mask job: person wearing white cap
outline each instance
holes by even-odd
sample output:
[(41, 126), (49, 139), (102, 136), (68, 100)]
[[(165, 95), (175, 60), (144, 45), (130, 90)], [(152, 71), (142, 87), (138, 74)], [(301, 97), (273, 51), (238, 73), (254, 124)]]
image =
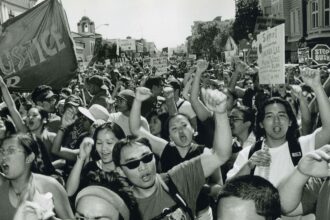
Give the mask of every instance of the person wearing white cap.
[(93, 104), (92, 106), (87, 109), (87, 108), (82, 107), (78, 107), (79, 112), (94, 122), (97, 120), (103, 120), (104, 122), (108, 121), (110, 115), (107, 109), (101, 105), (97, 104)]

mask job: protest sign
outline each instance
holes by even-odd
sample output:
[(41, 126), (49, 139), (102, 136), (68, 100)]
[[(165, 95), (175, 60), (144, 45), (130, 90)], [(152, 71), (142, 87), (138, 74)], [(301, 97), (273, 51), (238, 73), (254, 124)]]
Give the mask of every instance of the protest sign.
[(317, 44), (311, 51), (311, 58), (319, 65), (328, 65), (330, 62), (330, 49), (328, 45), (324, 44)]
[(136, 51), (136, 47), (135, 40), (133, 39), (122, 39), (124, 40), (119, 40), (119, 44), (122, 51)]
[(259, 77), (259, 84), (285, 84), (285, 24), (280, 25), (263, 32), (257, 36), (258, 48), (258, 55)]
[(31, 91), (37, 86), (43, 84), (50, 85), (55, 89), (59, 89), (67, 84), (75, 75), (74, 73), (78, 66), (75, 54), (66, 16), (61, 4), (56, 0), (46, 0), (35, 7), (18, 16), (8, 20), (2, 25), (2, 33), (0, 33), (0, 72), (8, 86), (18, 91)]
[(151, 66), (155, 67), (157, 68), (156, 75), (160, 75), (168, 73), (167, 72), (167, 57), (154, 57), (156, 58), (151, 58)]
[(301, 63), (306, 63), (310, 57), (309, 54), (309, 47), (304, 47), (306, 48), (298, 48), (298, 53), (297, 51), (298, 57), (298, 61), (301, 65)]
[(150, 66), (151, 62), (151, 58), (149, 56), (145, 56), (143, 59), (143, 66), (145, 67), (146, 66)]

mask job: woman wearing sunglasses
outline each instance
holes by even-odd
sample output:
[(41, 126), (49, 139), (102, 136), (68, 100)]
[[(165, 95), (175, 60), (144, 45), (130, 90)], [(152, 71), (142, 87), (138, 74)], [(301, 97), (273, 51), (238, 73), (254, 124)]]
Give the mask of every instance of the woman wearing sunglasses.
[[(72, 218), (73, 214), (69, 202), (67, 195), (63, 187), (53, 178), (43, 175), (32, 173), (33, 167), (36, 166), (36, 158), (38, 155), (38, 144), (29, 135), (20, 133), (9, 137), (4, 140), (0, 148), (0, 166), (1, 170), (0, 181), (0, 193), (1, 197), (0, 204), (0, 220), (12, 220), (18, 207), (25, 201), (34, 202), (43, 207), (42, 215), (49, 216), (54, 216), (65, 219)], [(25, 219), (29, 219), (28, 215)]]
[(74, 195), (80, 189), (98, 182), (113, 182), (118, 180), (119, 176), (115, 171), (115, 167), (113, 163), (112, 156), (112, 151), (113, 147), (117, 141), (125, 137), (124, 133), (120, 126), (114, 123), (109, 122), (99, 126), (96, 129), (93, 136), (93, 139), (89, 138), (85, 138), (82, 142), (80, 146), (80, 150), (79, 155), (75, 164), (71, 172), (67, 181), (66, 188), (69, 196)]
[[(210, 152), (208, 149), (203, 146), (198, 145), (193, 141), (195, 131), (187, 116), (183, 114), (175, 114), (169, 117), (168, 126), (169, 137), (171, 142), (165, 140), (152, 134), (144, 129), (140, 124), (141, 103), (150, 97), (151, 93), (149, 89), (141, 87), (136, 89), (136, 95), (131, 112), (130, 119), (130, 124), (131, 132), (136, 135), (147, 138), (151, 144), (152, 150), (160, 159), (160, 161), (162, 172), (166, 172), (175, 166), (185, 161), (189, 160), (202, 154)], [(207, 184), (197, 202), (198, 217), (207, 216), (205, 219), (212, 219), (212, 213), (209, 207), (209, 193), (211, 189)], [(217, 187), (220, 182), (221, 184), (220, 169), (214, 172), (209, 181), (210, 185)]]

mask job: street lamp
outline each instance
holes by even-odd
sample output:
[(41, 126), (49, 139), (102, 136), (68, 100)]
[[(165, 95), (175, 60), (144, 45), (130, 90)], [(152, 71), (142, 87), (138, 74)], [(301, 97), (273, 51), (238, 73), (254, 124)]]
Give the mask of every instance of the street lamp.
[(107, 23), (103, 24), (101, 24), (96, 27), (95, 30), (96, 30), (102, 26), (109, 26), (109, 24)]

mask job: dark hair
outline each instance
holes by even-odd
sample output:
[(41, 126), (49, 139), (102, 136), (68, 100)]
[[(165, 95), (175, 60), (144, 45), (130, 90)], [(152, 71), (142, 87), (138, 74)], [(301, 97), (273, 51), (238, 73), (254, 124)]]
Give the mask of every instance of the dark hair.
[(122, 149), (126, 146), (131, 146), (136, 143), (138, 143), (148, 147), (151, 151), (152, 150), (151, 145), (148, 139), (142, 137), (142, 138), (137, 137), (133, 135), (130, 135), (125, 138), (118, 141), (114, 146), (112, 153), (113, 161), (115, 165), (115, 166), (119, 167), (120, 165), (120, 161)]
[(222, 188), (218, 197), (217, 208), (221, 199), (229, 197), (235, 197), (240, 198), (243, 200), (251, 200), (254, 202), (257, 214), (265, 217), (266, 220), (275, 220), (281, 216), (281, 209), (279, 193), (277, 189), (268, 181), (262, 177), (256, 176), (247, 175), (245, 176), (241, 176), (232, 179), (225, 184)]
[(169, 114), (167, 113), (158, 114), (156, 111), (153, 111), (149, 113), (146, 118), (150, 125), (151, 118), (155, 116), (161, 121), (161, 129), (160, 136), (164, 139), (168, 140), (169, 138), (168, 125), (166, 131), (166, 124), (169, 117)]
[(162, 81), (161, 77), (157, 76), (152, 76), (148, 78), (145, 82), (144, 86), (150, 89), (151, 90), (153, 86), (158, 86), (158, 87), (162, 85)]
[(11, 122), (8, 118), (4, 117), (1, 117), (0, 120), (2, 120), (3, 121), (6, 128), (6, 132), (5, 135), (8, 136), (12, 135), (16, 133), (16, 129), (12, 121)]
[(183, 113), (176, 113), (173, 115), (169, 115), (169, 116), (165, 122), (164, 129), (164, 135), (169, 138), (169, 125), (171, 120), (179, 116), (183, 116), (183, 117), (187, 118), (188, 121), (193, 128), (192, 123), (189, 117), (189, 116)]
[(256, 118), (255, 114), (255, 110), (252, 108), (242, 105), (237, 105), (232, 109), (236, 109), (244, 114), (243, 115), (244, 122), (251, 122), (251, 124), (248, 130), (249, 132), (254, 131), (255, 120)]
[(49, 115), (47, 111), (46, 110), (45, 111), (43, 107), (39, 106), (34, 106), (29, 109), (28, 110), (28, 111), (32, 109), (33, 108), (37, 109), (40, 115), (42, 120), (45, 119), (46, 119), (46, 123), (50, 122), (49, 121)]
[(52, 91), (52, 87), (51, 87), (47, 85), (40, 85), (37, 87), (32, 91), (31, 98), (34, 103), (37, 104), (38, 101), (42, 101), (44, 97), (44, 94), (50, 91)]
[(291, 121), (291, 124), (288, 129), (286, 134), (286, 138), (290, 145), (290, 143), (298, 142), (298, 139), (300, 135), (299, 133), (299, 129), (296, 117), (292, 109), (290, 104), (285, 100), (276, 96), (265, 101), (261, 107), (258, 110), (256, 118), (256, 140), (261, 140), (262, 137), (265, 137), (265, 131), (260, 125), (264, 119), (265, 115), (265, 110), (268, 105), (275, 104), (275, 103), (282, 104), (285, 108), (290, 121)]
[(126, 136), (124, 132), (120, 126), (115, 123), (111, 122), (107, 122), (97, 127), (93, 135), (94, 145), (91, 152), (91, 158), (95, 161), (99, 160), (100, 158), (100, 157), (96, 150), (96, 145), (97, 137), (98, 133), (102, 130), (106, 130), (111, 131), (118, 140), (125, 138)]

